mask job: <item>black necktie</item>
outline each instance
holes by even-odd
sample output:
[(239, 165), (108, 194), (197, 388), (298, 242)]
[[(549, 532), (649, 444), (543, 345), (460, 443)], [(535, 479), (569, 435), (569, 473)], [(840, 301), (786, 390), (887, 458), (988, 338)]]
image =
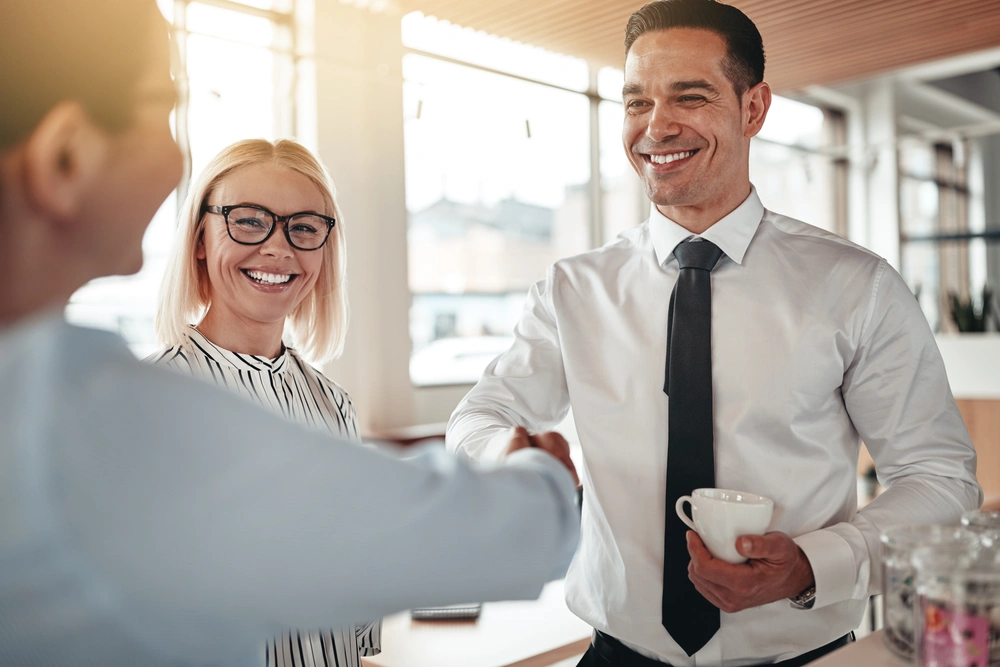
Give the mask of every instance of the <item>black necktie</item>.
[(665, 390), (668, 396), (668, 455), (666, 479), (666, 510), (662, 610), (662, 623), (671, 636), (690, 656), (702, 648), (720, 628), (719, 610), (698, 593), (688, 578), (687, 568), (690, 560), (685, 535), (688, 528), (675, 514), (675, 502), (681, 495), (690, 495), (695, 488), (715, 487), (711, 345), (711, 272), (723, 253), (716, 245), (704, 240), (682, 242), (673, 250), (680, 270), (669, 304)]

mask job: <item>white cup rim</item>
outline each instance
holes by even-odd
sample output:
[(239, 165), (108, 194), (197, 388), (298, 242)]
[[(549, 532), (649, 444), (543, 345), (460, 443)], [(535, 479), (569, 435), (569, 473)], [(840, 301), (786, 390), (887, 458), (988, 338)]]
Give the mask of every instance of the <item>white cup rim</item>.
[(698, 488), (693, 491), (691, 495), (698, 497), (725, 502), (733, 502), (746, 505), (773, 506), (773, 501), (769, 498), (756, 494), (739, 490), (716, 488)]

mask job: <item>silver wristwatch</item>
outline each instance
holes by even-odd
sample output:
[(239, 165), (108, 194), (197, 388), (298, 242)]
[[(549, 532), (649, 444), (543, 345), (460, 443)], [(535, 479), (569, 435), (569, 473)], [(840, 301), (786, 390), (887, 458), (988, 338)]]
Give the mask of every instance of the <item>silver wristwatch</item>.
[(797, 609), (808, 610), (814, 606), (816, 595), (816, 590), (815, 585), (811, 585), (796, 596), (789, 599), (792, 607)]

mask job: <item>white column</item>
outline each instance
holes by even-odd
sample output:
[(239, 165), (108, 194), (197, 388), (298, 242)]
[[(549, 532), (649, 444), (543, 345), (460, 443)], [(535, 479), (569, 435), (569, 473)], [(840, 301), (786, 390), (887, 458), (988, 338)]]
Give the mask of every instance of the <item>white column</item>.
[(863, 104), (866, 124), (867, 164), (868, 216), (868, 238), (865, 244), (868, 248), (887, 259), (898, 271), (900, 264), (898, 189), (898, 172), (896, 152), (896, 116), (894, 86), (892, 80), (874, 80), (866, 86)]
[(400, 18), (396, 12), (377, 13), (330, 0), (319, 0), (315, 5), (317, 144), (320, 156), (331, 171), (338, 190), (347, 239), (349, 299), (352, 313), (344, 357), (327, 365), (325, 372), (352, 395), (364, 432), (413, 423), (413, 394), (408, 375), (409, 352), (408, 315), (410, 297), (407, 281), (407, 218), (405, 204)]

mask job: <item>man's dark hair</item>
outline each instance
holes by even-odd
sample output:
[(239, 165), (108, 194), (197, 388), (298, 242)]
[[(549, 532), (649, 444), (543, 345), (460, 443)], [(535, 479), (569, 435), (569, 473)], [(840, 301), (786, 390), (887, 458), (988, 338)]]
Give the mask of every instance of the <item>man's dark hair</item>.
[(738, 8), (711, 0), (657, 0), (644, 6), (631, 15), (626, 27), (625, 50), (626, 56), (637, 38), (647, 32), (677, 28), (692, 28), (709, 30), (720, 35), (727, 45), (727, 57), (723, 70), (739, 96), (763, 80), (765, 60), (762, 38), (755, 24)]
[(95, 123), (110, 131), (119, 131), (131, 126), (135, 104), (136, 83), (149, 65), (152, 13), (158, 11), (153, 0), (5, 0), (0, 20), (0, 152), (26, 138), (50, 110), (62, 101), (75, 100), (81, 104)]

